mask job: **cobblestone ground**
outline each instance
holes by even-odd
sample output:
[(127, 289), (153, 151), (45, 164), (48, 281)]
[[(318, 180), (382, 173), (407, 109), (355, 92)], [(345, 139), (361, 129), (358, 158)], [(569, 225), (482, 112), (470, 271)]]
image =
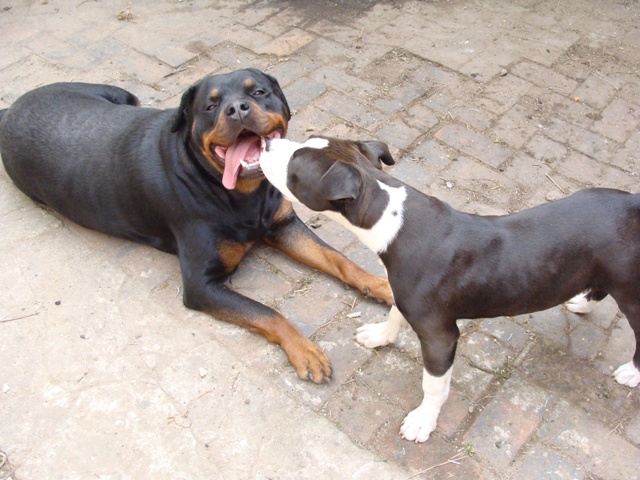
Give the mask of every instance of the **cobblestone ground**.
[[(402, 417), (421, 401), (421, 362), (416, 336), (407, 330), (395, 345), (370, 351), (355, 344), (352, 331), (363, 322), (383, 321), (387, 309), (265, 247), (255, 248), (232, 279), (232, 287), (279, 309), (328, 353), (336, 372), (332, 384), (317, 386), (298, 380), (280, 349), (251, 334), (181, 307), (179, 266), (173, 256), (84, 230), (37, 207), (14, 188), (3, 169), (0, 175), (0, 479), (98, 478), (225, 479), (421, 478), (630, 480), (640, 478), (640, 393), (618, 385), (611, 378), (612, 369), (629, 360), (633, 351), (631, 330), (612, 299), (604, 302), (592, 313), (580, 318), (561, 307), (520, 317), (459, 322), (463, 334), (454, 370), (452, 392), (430, 441), (416, 446), (397, 435)], [(128, 88), (150, 107), (176, 107), (184, 89), (204, 75), (253, 65), (278, 77), (294, 111), (289, 137), (298, 140), (319, 134), (387, 141), (399, 163), (389, 171), (417, 188), (468, 212), (505, 213), (540, 204), (589, 186), (607, 186), (638, 192), (640, 161), (640, 4), (636, 1), (367, 1), (339, 2), (320, 0), (263, 1), (115, 0), (0, 0), (0, 107), (6, 107), (30, 88), (56, 81), (106, 82)], [(300, 208), (300, 215), (327, 241), (367, 268), (382, 273), (381, 264), (354, 237), (323, 217)]]

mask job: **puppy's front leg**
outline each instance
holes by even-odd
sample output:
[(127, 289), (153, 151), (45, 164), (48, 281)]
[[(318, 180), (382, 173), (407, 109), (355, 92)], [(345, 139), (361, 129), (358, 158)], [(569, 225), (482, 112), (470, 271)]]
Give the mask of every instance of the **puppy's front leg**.
[(425, 368), (423, 372), (422, 386), (424, 395), (421, 405), (409, 413), (403, 421), (400, 431), (401, 436), (406, 439), (418, 443), (425, 442), (436, 428), (439, 413), (442, 406), (448, 397), (449, 393), (452, 370), (451, 367), (442, 377), (437, 377), (430, 374)]
[(264, 238), (265, 242), (279, 249), (292, 258), (304, 264), (336, 278), (345, 283), (358, 289), (363, 293), (384, 301), (389, 305), (393, 304), (393, 295), (387, 279), (373, 275), (358, 266), (317, 237), (293, 212), (290, 202), (284, 201), (280, 214), (275, 220), (271, 231)]
[(422, 385), (424, 396), (421, 404), (407, 415), (403, 421), (400, 432), (403, 438), (417, 442), (425, 442), (436, 427), (438, 415), (449, 394), (453, 362), (459, 336), (459, 331), (454, 319), (418, 316), (408, 316), (407, 319), (417, 334), (420, 341), (424, 365)]
[(406, 320), (394, 304), (389, 313), (389, 317), (387, 321), (375, 324), (366, 324), (356, 329), (356, 340), (362, 345), (368, 348), (373, 348), (386, 345), (395, 342), (399, 333), (406, 324)]

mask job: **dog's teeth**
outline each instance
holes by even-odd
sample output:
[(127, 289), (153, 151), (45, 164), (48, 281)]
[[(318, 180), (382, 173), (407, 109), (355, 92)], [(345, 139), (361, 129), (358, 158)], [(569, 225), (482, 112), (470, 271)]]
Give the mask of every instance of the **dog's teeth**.
[(241, 160), (241, 166), (246, 170), (250, 170), (259, 168), (259, 163), (257, 162), (253, 162), (249, 163), (244, 160)]

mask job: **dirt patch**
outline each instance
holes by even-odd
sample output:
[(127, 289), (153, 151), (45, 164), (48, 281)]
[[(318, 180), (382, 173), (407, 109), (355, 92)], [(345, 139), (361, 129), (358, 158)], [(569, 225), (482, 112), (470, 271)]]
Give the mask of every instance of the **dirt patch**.
[(384, 4), (393, 6), (397, 6), (405, 1), (391, 0), (351, 0), (347, 1), (331, 0), (276, 0), (272, 4), (286, 6), (291, 8), (311, 19), (327, 19), (343, 21), (354, 19), (365, 12), (368, 11), (378, 4)]

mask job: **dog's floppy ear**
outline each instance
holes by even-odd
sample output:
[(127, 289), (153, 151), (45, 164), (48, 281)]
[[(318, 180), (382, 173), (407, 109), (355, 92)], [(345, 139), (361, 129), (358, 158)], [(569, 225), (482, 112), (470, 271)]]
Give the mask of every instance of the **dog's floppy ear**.
[(341, 162), (335, 162), (320, 179), (319, 187), (322, 192), (325, 199), (330, 201), (345, 200), (349, 200), (357, 198), (361, 191), (362, 180), (356, 169), (352, 166)]
[(382, 169), (381, 161), (387, 165), (394, 165), (395, 161), (392, 156), (386, 143), (379, 141), (368, 141), (366, 142), (359, 142), (360, 151), (368, 158), (377, 169)]
[(254, 68), (249, 68), (247, 69), (255, 74), (262, 75), (267, 78), (270, 82), (272, 87), (275, 94), (282, 102), (285, 107), (287, 120), (291, 120), (291, 115), (290, 108), (287, 101), (285, 96), (276, 78), (258, 69)]
[(195, 84), (190, 87), (186, 90), (182, 96), (180, 105), (178, 108), (171, 128), (171, 132), (175, 133), (186, 123), (188, 114), (191, 107), (199, 84)]

